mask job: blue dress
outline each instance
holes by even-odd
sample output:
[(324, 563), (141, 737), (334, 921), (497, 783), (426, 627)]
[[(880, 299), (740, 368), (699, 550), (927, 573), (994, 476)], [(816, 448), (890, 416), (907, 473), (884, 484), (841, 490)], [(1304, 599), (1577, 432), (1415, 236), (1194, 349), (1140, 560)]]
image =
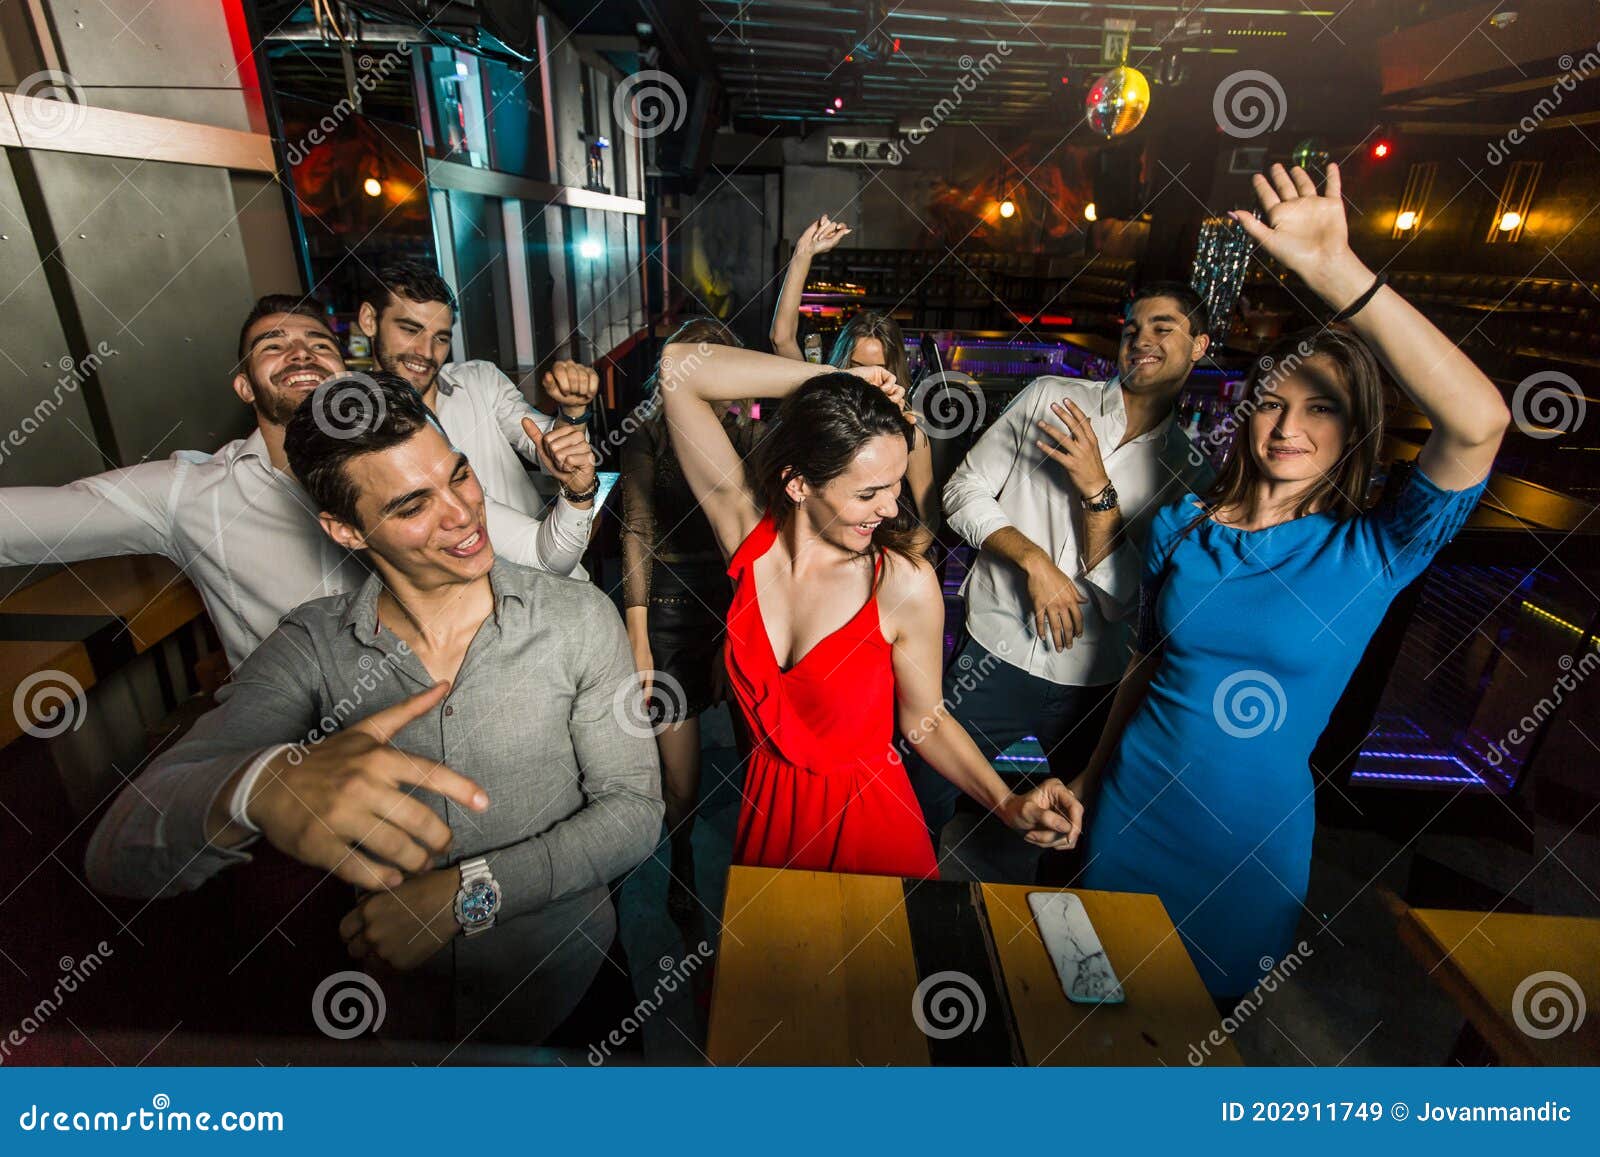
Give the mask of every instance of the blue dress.
[(1186, 530), (1201, 512), (1191, 494), (1159, 510), (1150, 528), (1141, 600), (1140, 649), (1161, 651), (1151, 684), (1105, 771), (1090, 820), (1083, 887), (1160, 896), (1209, 990), (1220, 997), (1244, 993), (1291, 947), (1306, 893), (1314, 827), (1311, 751), (1390, 602), (1455, 534), (1478, 501), (1487, 481), (1461, 491), (1443, 491), (1416, 468), (1397, 496), (1354, 518), (1318, 513), (1252, 532), (1204, 520)]

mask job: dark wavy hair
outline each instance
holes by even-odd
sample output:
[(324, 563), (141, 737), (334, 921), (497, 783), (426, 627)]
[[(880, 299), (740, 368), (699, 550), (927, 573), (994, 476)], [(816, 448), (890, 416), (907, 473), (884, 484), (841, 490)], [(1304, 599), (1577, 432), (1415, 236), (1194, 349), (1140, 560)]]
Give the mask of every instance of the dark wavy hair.
[(363, 455), (383, 451), (404, 443), (427, 424), (443, 431), (417, 391), (406, 380), (385, 372), (341, 374), (327, 380), (299, 405), (285, 429), (284, 448), (290, 469), (317, 506), (350, 526), (361, 527), (357, 511), (359, 493), (346, 468), (350, 460)]
[[(914, 444), (914, 427), (880, 389), (847, 372), (825, 373), (807, 381), (783, 402), (777, 418), (757, 449), (750, 465), (750, 480), (764, 506), (773, 511), (780, 527), (794, 514), (784, 488), (788, 480), (797, 476), (818, 487), (844, 474), (867, 441), (885, 435), (903, 439), (909, 453)], [(914, 560), (921, 557), (926, 544), (911, 494), (903, 490), (895, 517), (882, 521), (873, 534), (872, 546)]]
[(456, 298), (447, 283), (432, 264), (412, 259), (402, 259), (386, 265), (367, 278), (363, 301), (372, 305), (379, 317), (393, 300), (401, 298), (420, 304), (439, 302), (446, 303), (454, 314), (459, 312)]
[[(1280, 338), (1256, 361), (1247, 378), (1243, 399), (1232, 413), (1234, 440), (1213, 484), (1202, 497), (1206, 511), (1244, 508), (1263, 477), (1254, 455), (1248, 431), (1250, 418), (1260, 403), (1260, 392), (1293, 375), (1317, 382), (1323, 392), (1346, 397), (1349, 432), (1337, 464), (1298, 501), (1294, 517), (1325, 509), (1341, 519), (1362, 513), (1382, 439), (1384, 412), (1381, 371), (1371, 351), (1357, 335), (1341, 327), (1303, 329)], [(1332, 381), (1322, 366), (1305, 364), (1318, 356), (1332, 362)]]
[(289, 294), (269, 294), (258, 299), (253, 306), (241, 325), (238, 346), (239, 365), (242, 367), (246, 360), (248, 351), (246, 342), (251, 329), (260, 321), (266, 317), (279, 314), (292, 314), (317, 320), (328, 326), (328, 311), (322, 302), (315, 297)]

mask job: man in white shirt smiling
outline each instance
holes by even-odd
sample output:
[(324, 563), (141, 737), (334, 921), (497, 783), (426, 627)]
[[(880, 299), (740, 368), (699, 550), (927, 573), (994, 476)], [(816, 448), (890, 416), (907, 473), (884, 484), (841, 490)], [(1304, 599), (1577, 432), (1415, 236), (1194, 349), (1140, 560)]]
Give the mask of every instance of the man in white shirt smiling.
[(587, 449), (587, 424), (599, 381), (594, 369), (571, 361), (558, 361), (543, 375), (542, 386), (561, 411), (555, 418), (532, 407), (508, 376), (490, 361), (476, 360), (448, 364), (456, 312), (455, 295), (434, 268), (416, 261), (400, 261), (381, 268), (373, 278), (358, 312), (358, 325), (371, 341), (377, 367), (408, 381), (437, 416), (455, 445), (467, 454), (488, 496), (528, 515), (537, 515), (545, 503), (530, 481), (519, 455), (538, 463), (562, 485), (557, 507), (580, 499), (569, 461)]
[[(129, 554), (161, 554), (179, 566), (197, 586), (232, 667), (238, 665), (277, 625), (282, 616), (305, 601), (353, 589), (366, 579), (367, 568), (320, 532), (316, 507), (289, 473), (283, 448), (284, 428), (297, 407), (323, 381), (345, 369), (339, 347), (317, 302), (292, 295), (271, 295), (258, 301), (241, 328), (238, 366), (232, 384), (241, 401), (253, 408), (257, 428), (251, 435), (210, 452), (182, 450), (166, 460), (145, 462), (59, 487), (0, 488), (0, 565), (33, 565)], [(488, 505), (489, 526), (501, 555), (526, 565), (570, 575), (585, 545), (593, 505), (562, 502), (542, 521), (498, 502)], [(589, 477), (593, 478), (593, 455), (586, 445), (567, 451), (574, 461), (586, 452)]]
[[(975, 445), (942, 492), (947, 522), (979, 552), (961, 590), (966, 600), (965, 636), (945, 678), (948, 708), (992, 759), (1024, 736), (1036, 735), (1056, 775), (1074, 775), (1097, 741), (1100, 721), (1126, 663), (1148, 521), (1162, 504), (1203, 483), (1210, 472), (1175, 420), (1174, 406), (1191, 370), (1208, 348), (1206, 311), (1198, 293), (1180, 282), (1152, 282), (1140, 288), (1126, 309), (1116, 378), (1105, 382), (1049, 376), (1030, 382)], [(912, 780), (936, 842), (958, 799), (943, 778), (911, 760)]]

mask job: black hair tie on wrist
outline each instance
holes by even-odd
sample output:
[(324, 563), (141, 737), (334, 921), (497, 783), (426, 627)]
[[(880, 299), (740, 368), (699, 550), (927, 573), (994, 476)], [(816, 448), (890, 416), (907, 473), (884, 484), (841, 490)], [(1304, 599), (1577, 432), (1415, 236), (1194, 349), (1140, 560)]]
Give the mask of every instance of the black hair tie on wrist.
[(1347, 321), (1365, 307), (1387, 281), (1387, 274), (1385, 270), (1377, 274), (1371, 286), (1359, 297), (1353, 302), (1335, 315), (1331, 320), (1330, 324)]

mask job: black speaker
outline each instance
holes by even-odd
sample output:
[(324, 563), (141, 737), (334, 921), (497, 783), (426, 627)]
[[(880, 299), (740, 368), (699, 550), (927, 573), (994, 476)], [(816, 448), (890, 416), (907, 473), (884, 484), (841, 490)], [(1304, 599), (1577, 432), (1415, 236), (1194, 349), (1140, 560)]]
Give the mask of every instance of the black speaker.
[(661, 172), (681, 178), (684, 188), (691, 192), (709, 163), (714, 136), (721, 121), (723, 94), (719, 82), (713, 77), (700, 74), (693, 79), (692, 86), (686, 97), (687, 108), (680, 127), (661, 135), (658, 140), (657, 161)]
[(537, 29), (537, 7), (526, 0), (478, 0), (484, 29), (517, 55), (531, 59), (536, 53)]
[(1102, 148), (1096, 155), (1093, 183), (1094, 199), (1097, 217), (1101, 219), (1132, 219), (1138, 217), (1142, 209), (1142, 151), (1137, 148)]

